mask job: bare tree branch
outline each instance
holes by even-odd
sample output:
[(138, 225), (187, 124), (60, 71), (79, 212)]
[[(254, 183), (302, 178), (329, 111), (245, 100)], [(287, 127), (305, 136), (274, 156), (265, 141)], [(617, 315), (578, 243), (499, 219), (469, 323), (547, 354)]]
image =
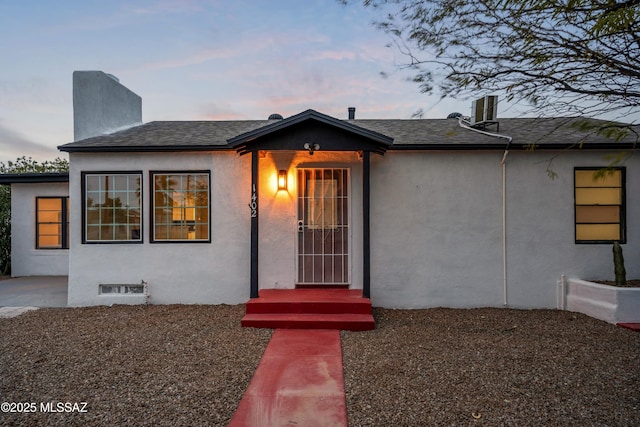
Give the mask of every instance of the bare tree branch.
[(363, 5), (381, 10), (381, 18), (375, 25), (391, 36), (398, 51), (409, 59), (399, 67), (412, 70), (421, 91), (430, 93), (437, 88), (442, 96), (463, 97), (489, 91), (504, 91), (509, 99), (527, 102), (540, 113), (581, 115), (617, 111), (623, 117), (640, 110), (640, 0), (533, 0), (364, 0)]

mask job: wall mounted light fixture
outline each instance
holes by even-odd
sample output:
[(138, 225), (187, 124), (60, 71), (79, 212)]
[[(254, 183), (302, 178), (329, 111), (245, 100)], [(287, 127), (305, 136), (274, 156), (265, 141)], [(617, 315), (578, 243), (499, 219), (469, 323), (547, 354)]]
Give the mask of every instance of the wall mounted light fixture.
[(277, 187), (278, 191), (283, 190), (287, 191), (287, 171), (285, 170), (279, 170), (278, 173), (277, 183)]
[(309, 154), (312, 155), (314, 154), (314, 151), (318, 151), (320, 149), (320, 145), (319, 144), (305, 143), (304, 145), (304, 149), (309, 151)]

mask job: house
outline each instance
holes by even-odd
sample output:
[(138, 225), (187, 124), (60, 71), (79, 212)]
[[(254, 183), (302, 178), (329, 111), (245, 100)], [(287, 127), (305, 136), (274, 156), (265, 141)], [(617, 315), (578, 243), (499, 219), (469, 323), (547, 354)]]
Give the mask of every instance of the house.
[[(473, 125), (460, 119), (362, 120), (350, 108), (344, 121), (310, 109), (286, 118), (274, 114), (265, 120), (156, 122), (141, 123), (141, 99), (106, 73), (85, 71), (74, 73), (74, 112), (76, 141), (58, 147), (70, 157), (70, 173), (36, 176), (1, 176), (0, 182), (13, 184), (13, 275), (69, 274), (68, 304), (74, 306), (140, 302), (145, 288), (152, 303), (243, 303), (263, 289), (320, 286), (359, 289), (374, 305), (399, 308), (505, 306), (524, 308), (552, 308), (557, 306), (557, 280), (562, 276), (595, 279), (612, 277), (611, 242), (623, 242), (629, 276), (640, 276), (640, 163), (634, 134), (617, 141), (577, 129), (575, 118), (481, 120)], [(592, 177), (621, 152), (628, 155), (600, 180)]]

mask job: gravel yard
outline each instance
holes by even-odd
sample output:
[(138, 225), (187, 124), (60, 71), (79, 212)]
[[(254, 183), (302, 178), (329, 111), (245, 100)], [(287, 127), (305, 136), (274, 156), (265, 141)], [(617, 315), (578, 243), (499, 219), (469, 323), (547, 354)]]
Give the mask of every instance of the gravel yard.
[[(227, 425), (245, 391), (271, 336), (272, 330), (240, 328), (240, 320), (244, 312), (244, 306), (124, 306), (65, 309), (42, 309), (9, 319), (0, 319), (0, 401), (5, 402), (37, 402), (38, 413), (0, 414), (0, 425), (155, 426), (222, 426)], [(87, 402), (86, 413), (41, 413), (40, 402)]]
[[(577, 314), (545, 310), (523, 311), (500, 309), (448, 310), (398, 310), (375, 309), (377, 330), (366, 332), (342, 332), (342, 340), (350, 426), (550, 426), (640, 426), (640, 334)], [(150, 425), (156, 426), (227, 425), (245, 391), (271, 335), (271, 331), (239, 327), (245, 306), (125, 306), (66, 309), (42, 309), (0, 321), (0, 401), (5, 402), (36, 402), (38, 413), (0, 413), (0, 425)], [(41, 402), (87, 402), (86, 413), (41, 413)]]
[(374, 309), (378, 328), (370, 332), (342, 332), (342, 340), (349, 421), (352, 426), (640, 426), (640, 334), (575, 313), (545, 310), (474, 309), (470, 310), (437, 309), (412, 311)]

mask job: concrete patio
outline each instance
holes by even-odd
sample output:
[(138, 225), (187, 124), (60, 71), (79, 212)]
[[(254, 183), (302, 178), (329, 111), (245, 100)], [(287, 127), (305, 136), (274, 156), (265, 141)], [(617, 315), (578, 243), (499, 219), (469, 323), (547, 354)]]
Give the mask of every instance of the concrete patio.
[(0, 280), (0, 307), (67, 307), (67, 294), (68, 276), (29, 276)]

